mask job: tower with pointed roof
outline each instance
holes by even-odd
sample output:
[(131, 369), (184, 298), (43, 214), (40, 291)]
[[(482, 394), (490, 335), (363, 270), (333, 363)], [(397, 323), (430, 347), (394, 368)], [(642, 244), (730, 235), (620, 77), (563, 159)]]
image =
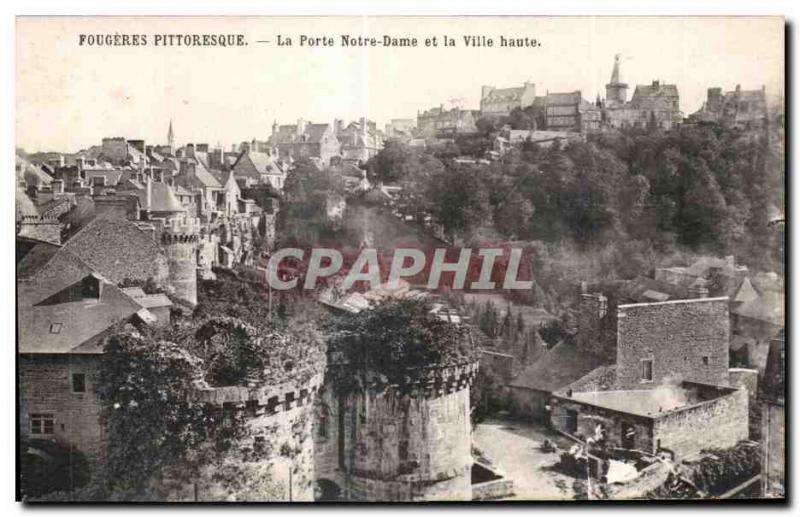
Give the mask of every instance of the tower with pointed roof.
[(172, 120), (170, 120), (169, 125), (167, 137), (168, 146), (172, 149), (174, 149), (174, 133), (173, 129)]
[(622, 82), (620, 76), (620, 54), (616, 54), (610, 81), (606, 86), (606, 101), (609, 106), (624, 104), (627, 100), (627, 93), (628, 85)]

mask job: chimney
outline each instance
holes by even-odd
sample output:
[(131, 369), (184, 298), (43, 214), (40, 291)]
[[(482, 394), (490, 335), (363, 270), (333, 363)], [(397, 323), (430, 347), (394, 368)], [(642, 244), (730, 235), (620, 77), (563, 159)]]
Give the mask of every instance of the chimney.
[(152, 201), (152, 177), (148, 175), (147, 179), (146, 202), (146, 211), (149, 215), (151, 209)]
[(59, 180), (52, 180), (51, 182), (51, 186), (52, 192), (54, 195), (59, 194), (63, 194), (64, 192), (64, 184), (63, 180), (57, 179)]
[(194, 144), (190, 143), (186, 145), (185, 150), (185, 157), (190, 158), (194, 159), (195, 157), (195, 153)]
[(608, 308), (606, 297), (599, 293), (586, 293), (580, 295), (578, 321), (578, 339), (577, 341), (578, 349), (585, 352), (592, 352), (602, 345), (602, 327), (601, 320), (606, 316)]
[(297, 136), (300, 136), (304, 134), (306, 129), (306, 121), (305, 121), (301, 118), (300, 117), (297, 121), (296, 132), (297, 130)]
[(65, 158), (63, 154), (61, 155), (59, 155), (59, 166), (61, 167), (65, 167)]

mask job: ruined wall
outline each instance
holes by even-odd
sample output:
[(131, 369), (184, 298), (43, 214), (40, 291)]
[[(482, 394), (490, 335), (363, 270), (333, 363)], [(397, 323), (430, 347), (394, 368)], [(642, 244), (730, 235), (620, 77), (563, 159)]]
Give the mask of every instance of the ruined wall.
[(210, 460), (200, 465), (197, 473), (188, 478), (180, 479), (170, 499), (181, 501), (313, 501), (315, 474), (314, 462), (313, 425), (316, 394), (323, 381), (321, 372), (302, 386), (295, 386), (290, 383), (259, 388), (237, 387), (207, 388), (196, 391), (196, 400), (215, 408), (219, 417), (214, 420), (221, 424), (223, 433), (227, 422), (242, 422), (241, 432), (228, 440), (227, 449), (208, 456)]
[(661, 442), (661, 447), (673, 451), (676, 458), (684, 458), (698, 453), (704, 449), (733, 447), (739, 441), (748, 439), (749, 434), (748, 419), (748, 395), (747, 390), (741, 389), (725, 395), (656, 416), (653, 432), (654, 439)]
[(342, 451), (345, 475), (345, 494), (348, 499), (366, 501), (410, 501), (451, 500), (462, 501), (471, 499), (471, 433), (469, 387), (477, 370), (477, 363), (458, 367), (431, 369), (425, 381), (402, 387), (368, 388), (361, 392), (351, 392), (342, 398), (340, 410), (340, 432), (344, 435), (338, 439)]
[[(551, 402), (551, 425), (557, 430), (572, 436), (580, 435), (584, 439), (594, 436), (597, 425), (602, 425), (606, 432), (607, 444), (611, 447), (622, 448), (622, 436), (624, 424), (632, 426), (635, 430), (634, 449), (652, 453), (656, 453), (652, 418), (608, 409), (563, 397), (552, 397)], [(570, 411), (577, 413), (577, 431), (570, 430)]]
[[(675, 382), (686, 380), (716, 385), (727, 385), (729, 358), (729, 335), (730, 331), (728, 298), (706, 298), (655, 303), (620, 305), (617, 312), (617, 350), (616, 389), (647, 389), (668, 381)], [(652, 360), (652, 382), (644, 380), (642, 374), (642, 360)]]
[[(101, 407), (99, 398), (94, 392), (101, 356), (92, 354), (76, 355), (23, 354), (19, 356), (19, 420), (20, 440), (33, 439), (55, 440), (64, 445), (71, 445), (86, 455), (91, 462), (98, 462), (104, 455), (103, 430), (99, 422)], [(31, 434), (30, 418), (31, 414), (52, 414), (55, 420), (52, 434)], [(72, 373), (85, 374), (85, 392), (75, 393), (72, 389)]]

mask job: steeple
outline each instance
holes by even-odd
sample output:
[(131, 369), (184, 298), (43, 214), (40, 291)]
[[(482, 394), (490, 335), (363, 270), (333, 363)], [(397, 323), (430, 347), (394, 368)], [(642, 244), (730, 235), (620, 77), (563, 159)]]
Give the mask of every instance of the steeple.
[(169, 147), (174, 149), (174, 133), (173, 129), (172, 120), (170, 120), (169, 125), (167, 137), (168, 145)]
[(615, 54), (615, 58), (611, 77), (610, 84), (620, 84), (620, 60), (621, 54)]
[(606, 101), (609, 106), (624, 104), (627, 99), (627, 84), (621, 82), (620, 73), (620, 54), (616, 54), (612, 71), (611, 80), (606, 86)]

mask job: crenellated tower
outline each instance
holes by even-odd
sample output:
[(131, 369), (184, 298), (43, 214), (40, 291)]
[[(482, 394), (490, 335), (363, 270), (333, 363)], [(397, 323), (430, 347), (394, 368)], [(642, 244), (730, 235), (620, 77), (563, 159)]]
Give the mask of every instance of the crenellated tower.
[(200, 229), (199, 220), (191, 218), (168, 220), (161, 236), (162, 245), (167, 255), (168, 263), (168, 283), (175, 290), (173, 295), (194, 307), (197, 303), (197, 256), (196, 251)]

